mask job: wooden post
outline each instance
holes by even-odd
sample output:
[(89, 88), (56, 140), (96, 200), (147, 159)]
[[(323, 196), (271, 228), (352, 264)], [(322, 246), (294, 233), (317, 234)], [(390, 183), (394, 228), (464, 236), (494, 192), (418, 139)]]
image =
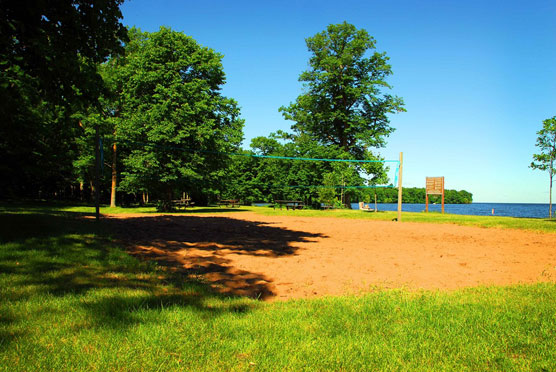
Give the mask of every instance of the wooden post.
[(100, 141), (99, 130), (99, 126), (97, 123), (95, 130), (95, 181), (94, 179), (95, 185), (95, 216), (97, 223), (100, 219), (99, 195), (100, 181)]
[(116, 170), (117, 162), (117, 145), (115, 141), (113, 144), (112, 151), (113, 149), (112, 158), (112, 167), (111, 188), (111, 192), (110, 207), (112, 208), (116, 207), (116, 198), (117, 176), (117, 168)]
[(400, 162), (399, 167), (398, 188), (398, 217), (397, 221), (400, 222), (402, 221), (401, 213), (402, 211), (402, 180), (403, 160), (403, 152), (400, 152), (399, 160)]
[(426, 201), (425, 212), (428, 213), (428, 207), (429, 201), (428, 194), (427, 190), (425, 190), (426, 194)]
[(444, 177), (442, 177), (442, 197), (441, 204), (442, 202), (441, 206), (442, 214), (444, 214), (444, 208), (445, 210), (444, 206), (445, 202), (444, 204), (445, 197), (444, 182)]

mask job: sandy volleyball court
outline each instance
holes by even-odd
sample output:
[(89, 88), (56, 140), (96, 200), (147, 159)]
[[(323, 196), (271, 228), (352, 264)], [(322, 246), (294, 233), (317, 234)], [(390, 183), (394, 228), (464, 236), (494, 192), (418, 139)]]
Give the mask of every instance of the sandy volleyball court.
[(207, 215), (145, 215), (121, 214), (107, 216), (114, 225), (119, 236), (133, 254), (148, 259), (153, 259), (173, 270), (183, 271), (187, 275), (201, 276), (220, 292), (273, 300), (364, 292), (376, 287), (400, 287), (435, 289), (452, 289), (471, 286), (495, 284), (500, 285), (546, 281), (556, 281), (556, 234), (540, 233), (516, 230), (491, 229), (440, 224), (402, 223), (350, 219), (276, 216), (265, 216), (250, 212), (233, 212)]

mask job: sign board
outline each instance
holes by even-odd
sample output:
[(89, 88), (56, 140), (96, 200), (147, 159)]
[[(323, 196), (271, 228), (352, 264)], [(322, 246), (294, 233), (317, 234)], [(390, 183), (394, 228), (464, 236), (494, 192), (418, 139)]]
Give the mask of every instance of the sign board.
[(426, 193), (429, 195), (442, 195), (444, 192), (444, 177), (426, 177)]
[(444, 177), (426, 177), (426, 202), (425, 211), (428, 212), (429, 195), (441, 195), (442, 197), (441, 201), (442, 205), (442, 213), (444, 213)]

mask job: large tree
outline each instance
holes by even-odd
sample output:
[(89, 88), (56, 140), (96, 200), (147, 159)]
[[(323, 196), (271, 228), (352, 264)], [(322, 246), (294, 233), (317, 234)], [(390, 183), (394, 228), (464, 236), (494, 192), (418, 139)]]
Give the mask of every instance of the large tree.
[(78, 120), (73, 116), (75, 112), (95, 104), (103, 88), (102, 80), (97, 71), (97, 65), (122, 50), (121, 42), (126, 39), (126, 30), (119, 20), (122, 16), (119, 7), (123, 0), (0, 0), (0, 115), (2, 122), (0, 129), (0, 157), (2, 161), (0, 168), (0, 188), (4, 191), (2, 196), (33, 195), (44, 191), (40, 196), (58, 194), (62, 185), (71, 182), (72, 162), (76, 149), (72, 144), (75, 137), (79, 135)]
[(556, 170), (554, 164), (556, 157), (556, 116), (551, 118), (550, 118), (543, 121), (543, 128), (537, 132), (538, 136), (536, 143), (536, 145), (540, 150), (540, 154), (533, 154), (533, 161), (530, 166), (532, 168), (547, 171), (549, 175), (549, 218), (552, 218), (552, 188), (554, 175), (556, 174)]
[(25, 73), (29, 78), (35, 79), (39, 91), (51, 101), (55, 99), (66, 101), (72, 98), (85, 96), (88, 100), (98, 97), (101, 85), (96, 66), (112, 55), (122, 50), (122, 40), (126, 40), (127, 31), (120, 21), (122, 15), (119, 7), (124, 0), (2, 0), (0, 10), (0, 52), (1, 70), (3, 74), (2, 84), (4, 88), (9, 87), (9, 79)]
[(223, 153), (237, 151), (242, 139), (243, 120), (239, 118), (239, 108), (234, 100), (223, 96), (220, 91), (226, 80), (221, 61), (222, 56), (211, 49), (201, 46), (189, 36), (163, 27), (156, 33), (143, 33), (132, 29), (130, 42), (126, 47), (127, 54), (117, 76), (121, 92), (121, 120), (115, 136), (126, 149), (127, 153), (122, 162), (126, 169), (122, 174), (121, 188), (127, 191), (149, 190), (157, 193), (165, 199), (171, 199), (175, 191), (192, 193), (199, 195), (204, 194), (218, 182), (229, 159)]
[(280, 108), (285, 118), (296, 123), (291, 127), (295, 132), (308, 134), (315, 140), (324, 145), (336, 145), (356, 158), (365, 159), (367, 149), (385, 146), (385, 138), (393, 131), (387, 114), (404, 111), (402, 98), (383, 92), (391, 86), (385, 81), (392, 72), (386, 53), (375, 52), (375, 40), (363, 29), (358, 30), (355, 26), (345, 23), (329, 25), (326, 30), (305, 40), (311, 55), (309, 62), (310, 68), (301, 74), (299, 80), (304, 83), (305, 92), (297, 98), (296, 102)]

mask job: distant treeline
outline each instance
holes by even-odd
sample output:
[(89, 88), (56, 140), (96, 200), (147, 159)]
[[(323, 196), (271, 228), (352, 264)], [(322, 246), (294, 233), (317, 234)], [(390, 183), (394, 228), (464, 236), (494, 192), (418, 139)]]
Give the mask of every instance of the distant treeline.
[[(445, 204), (468, 204), (472, 203), (472, 193), (464, 190), (459, 191), (455, 190), (445, 190)], [(402, 198), (404, 203), (425, 203), (425, 188), (403, 188), (403, 194)], [(382, 203), (396, 203), (398, 200), (398, 190), (391, 188), (378, 188), (376, 190), (377, 202)], [(441, 203), (441, 195), (429, 195), (429, 203)]]

